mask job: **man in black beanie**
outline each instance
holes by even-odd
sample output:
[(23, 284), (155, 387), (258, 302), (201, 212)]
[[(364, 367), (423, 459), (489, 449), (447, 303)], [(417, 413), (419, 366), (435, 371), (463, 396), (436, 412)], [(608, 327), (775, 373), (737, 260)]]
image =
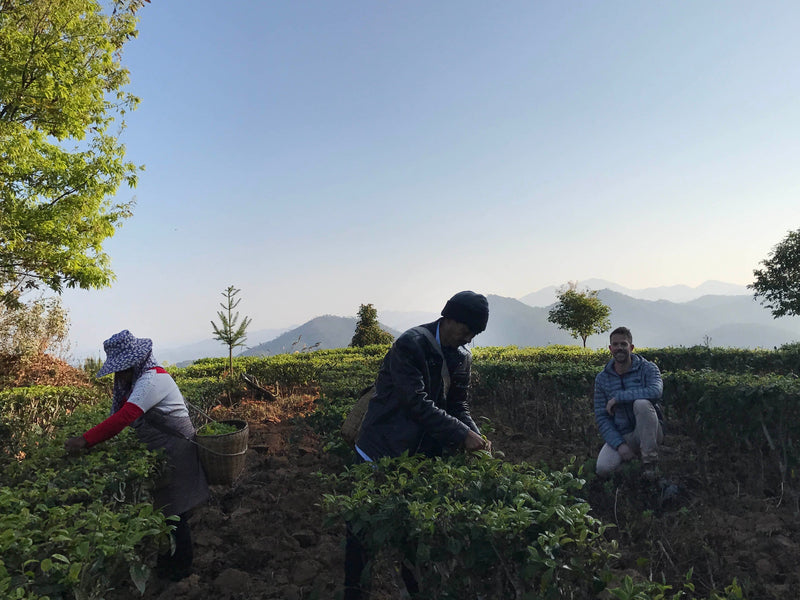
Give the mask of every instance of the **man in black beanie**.
[[(489, 314), (488, 302), (485, 296), (471, 291), (461, 291), (448, 300), (437, 321), (410, 329), (398, 337), (385, 357), (376, 380), (376, 394), (369, 404), (355, 448), (361, 460), (372, 461), (388, 456), (396, 457), (405, 452), (433, 457), (463, 449), (470, 450), (491, 449), (491, 444), (482, 437), (469, 412), (469, 390), (472, 355), (465, 345), (486, 328)], [(355, 536), (348, 532), (345, 571), (345, 600), (354, 600), (366, 598), (361, 588), (361, 576), (368, 559), (361, 544)], [(403, 568), (403, 577), (409, 592), (417, 593), (417, 584), (410, 572)]]

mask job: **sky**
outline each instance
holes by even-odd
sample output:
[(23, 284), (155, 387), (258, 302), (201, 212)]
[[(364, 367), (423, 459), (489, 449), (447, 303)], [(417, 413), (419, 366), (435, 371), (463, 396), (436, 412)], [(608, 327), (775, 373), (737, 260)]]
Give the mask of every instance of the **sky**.
[(437, 311), (453, 293), (465, 289), (515, 298), (566, 281), (600, 278), (634, 289), (718, 280), (738, 284), (752, 283), (753, 271), (788, 231), (799, 228), (800, 84), (800, 2), (478, 1), (192, 1), (153, 0), (140, 11), (139, 36), (124, 48), (123, 63), (130, 69), (130, 91), (142, 99), (122, 136), (130, 160), (145, 166), (136, 189), (120, 188), (116, 201), (136, 200), (134, 214), (105, 245), (117, 279), (108, 290), (66, 290), (73, 354), (101, 356), (102, 341), (123, 328), (167, 346), (207, 339), (228, 285), (240, 288), (238, 312), (253, 319), (249, 331), (298, 325), (322, 314), (354, 316), (363, 302), (382, 310)]

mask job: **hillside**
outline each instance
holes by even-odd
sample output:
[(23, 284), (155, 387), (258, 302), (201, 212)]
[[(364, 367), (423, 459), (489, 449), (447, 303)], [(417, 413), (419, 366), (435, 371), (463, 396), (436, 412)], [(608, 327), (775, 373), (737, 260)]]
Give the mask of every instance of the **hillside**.
[(513, 345), (521, 347), (530, 346), (544, 346), (554, 344), (575, 344), (575, 340), (551, 323), (547, 321), (548, 309), (529, 306), (515, 299), (492, 295), (488, 295), (490, 315), (487, 330), (475, 338), (474, 342), (475, 346), (504, 346)]
[[(272, 340), (253, 347), (241, 353), (240, 356), (264, 356), (301, 351), (312, 348), (319, 349), (327, 349), (347, 347), (350, 343), (354, 334), (357, 321), (356, 317), (342, 317), (330, 315), (324, 315), (313, 319), (304, 324), (285, 333)], [(396, 337), (401, 333), (381, 324), (381, 328)]]
[[(770, 313), (749, 296), (705, 296), (688, 302), (678, 303), (661, 300), (653, 301), (637, 299), (609, 290), (601, 290), (598, 297), (612, 309), (611, 318), (612, 326), (627, 325), (633, 332), (639, 346), (657, 347), (702, 345), (708, 341), (711, 345), (746, 348), (771, 348), (800, 339), (800, 317), (787, 317), (775, 320)], [(579, 342), (547, 320), (549, 308), (530, 306), (516, 299), (489, 294), (490, 316), (488, 328), (475, 339), (475, 346), (545, 346), (553, 344), (575, 345)], [(289, 352), (320, 342), (320, 348), (346, 347), (349, 343), (355, 327), (355, 318), (326, 315), (314, 319), (269, 342), (250, 349), (241, 355), (262, 355)], [(396, 337), (413, 323), (408, 315), (400, 312), (381, 314), (385, 324), (381, 326)], [(590, 336), (586, 346), (603, 349), (607, 343), (605, 334)], [(436, 314), (410, 314), (422, 323), (437, 318)]]
[[(706, 295), (745, 295), (749, 293), (746, 286), (711, 280), (707, 281), (695, 287), (684, 285), (674, 285), (635, 289), (629, 288), (603, 279), (590, 279), (577, 282), (579, 289), (601, 290), (606, 289), (637, 299), (654, 301), (659, 300), (665, 300), (677, 303), (688, 302)], [(532, 306), (547, 307), (555, 302), (559, 286), (548, 286), (519, 298), (522, 302)]]
[(800, 340), (800, 318), (790, 317), (776, 319), (750, 296), (705, 296), (689, 302), (675, 303), (663, 300), (655, 301), (638, 300), (609, 290), (601, 290), (598, 297), (612, 308), (611, 320), (614, 326), (624, 324), (633, 331), (635, 340), (640, 346), (657, 347), (702, 345), (708, 336), (709, 345), (749, 348), (763, 347), (769, 348)]
[[(748, 348), (771, 348), (800, 340), (800, 317), (775, 318), (749, 295), (705, 295), (686, 302), (673, 302), (666, 300), (643, 300), (607, 288), (599, 291), (599, 298), (612, 309), (611, 317), (612, 327), (624, 325), (633, 330), (636, 345), (651, 347), (710, 345), (714, 346)], [(475, 338), (475, 346), (545, 346), (553, 344), (577, 345), (579, 341), (546, 320), (550, 308), (530, 305), (521, 300), (489, 294), (490, 316), (487, 330)], [(315, 318), (268, 341), (254, 346), (239, 355), (244, 356), (270, 355), (300, 351), (313, 347), (328, 349), (348, 346), (355, 330), (356, 318), (326, 315)], [(396, 337), (410, 327), (437, 319), (439, 313), (388, 311), (380, 313), (382, 328)], [(607, 344), (606, 334), (590, 336), (587, 341), (588, 348), (604, 348)], [(194, 360), (203, 356), (196, 353), (170, 362)], [(213, 342), (217, 351), (224, 349), (219, 342)]]

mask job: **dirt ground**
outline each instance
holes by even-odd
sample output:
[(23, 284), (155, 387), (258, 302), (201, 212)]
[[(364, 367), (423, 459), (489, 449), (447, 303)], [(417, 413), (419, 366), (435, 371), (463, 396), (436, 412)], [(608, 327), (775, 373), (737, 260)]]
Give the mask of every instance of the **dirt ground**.
[[(763, 489), (759, 496), (743, 490), (768, 480), (760, 473), (751, 473), (747, 481), (741, 477), (741, 466), (752, 469), (755, 462), (737, 466), (732, 459), (729, 473), (722, 472), (690, 439), (670, 435), (662, 456), (662, 475), (655, 481), (644, 480), (635, 465), (609, 483), (591, 479), (585, 491), (596, 516), (615, 526), (608, 535), (620, 541), (619, 573), (676, 583), (691, 569), (697, 597), (705, 597), (710, 589), (720, 589), (736, 578), (750, 600), (795, 600), (800, 597), (800, 522), (793, 502), (779, 489)], [(340, 596), (343, 573), (343, 529), (325, 530), (319, 503), (324, 490), (316, 472), (342, 468), (339, 460), (322, 452), (320, 440), (308, 431), (301, 432), (288, 419), (313, 409), (311, 396), (276, 404), (247, 402), (236, 413), (250, 423), (250, 441), (245, 472), (232, 486), (214, 488), (211, 502), (195, 510), (191, 522), (196, 547), (195, 574), (178, 583), (154, 582), (143, 597), (147, 600), (196, 600), (210, 598), (221, 600), (274, 600), (333, 599)], [(508, 459), (555, 464), (568, 458), (570, 448), (557, 449), (501, 423), (493, 434), (495, 449), (502, 449)], [(397, 600), (404, 597), (390, 575), (385, 573), (373, 596), (379, 600)]]
[(175, 584), (156, 580), (145, 593), (144, 599), (179, 600), (215, 598), (219, 600), (258, 599), (290, 600), (334, 598), (342, 576), (343, 550), (341, 546), (344, 531), (331, 531), (323, 529), (323, 516), (319, 506), (323, 487), (315, 472), (339, 468), (339, 461), (322, 451), (320, 440), (310, 432), (299, 433), (297, 427), (290, 422), (291, 417), (313, 409), (311, 397), (300, 397), (276, 407), (269, 403), (246, 402), (241, 409), (214, 413), (215, 419), (234, 416), (245, 417), (249, 425), (249, 447), (244, 473), (230, 486), (212, 486), (212, 497), (209, 503), (194, 510), (190, 521), (195, 545), (194, 575)]
[[(662, 452), (662, 475), (653, 481), (643, 479), (635, 464), (607, 483), (587, 476), (586, 497), (595, 515), (613, 526), (606, 534), (619, 542), (618, 573), (677, 584), (690, 569), (696, 592), (691, 596), (704, 597), (737, 579), (749, 600), (800, 600), (800, 519), (797, 495), (780, 484), (774, 458), (754, 450), (747, 455), (730, 454), (725, 448), (701, 447), (691, 439), (669, 431)], [(342, 591), (344, 526), (325, 530), (319, 499), (326, 490), (316, 473), (341, 470), (340, 460), (322, 451), (321, 440), (291, 420), (313, 411), (313, 392), (271, 402), (245, 401), (235, 408), (217, 410), (215, 418), (243, 417), (251, 427), (246, 469), (232, 486), (213, 486), (211, 501), (195, 509), (190, 522), (195, 542), (195, 573), (181, 582), (150, 581), (143, 600), (292, 600), (337, 599)], [(508, 460), (561, 467), (574, 455), (581, 464), (596, 452), (520, 430), (497, 415), (487, 413), (496, 427), (491, 436), (496, 450), (502, 450)], [(57, 382), (61, 385), (89, 385), (86, 374), (50, 357), (23, 366), (6, 364), (0, 356), (0, 371), (8, 381), (11, 372), (16, 385)], [(400, 600), (403, 595), (391, 570), (377, 571), (374, 600)], [(142, 597), (136, 592), (119, 590), (108, 595), (113, 600)], [(473, 416), (483, 415), (477, 406)]]

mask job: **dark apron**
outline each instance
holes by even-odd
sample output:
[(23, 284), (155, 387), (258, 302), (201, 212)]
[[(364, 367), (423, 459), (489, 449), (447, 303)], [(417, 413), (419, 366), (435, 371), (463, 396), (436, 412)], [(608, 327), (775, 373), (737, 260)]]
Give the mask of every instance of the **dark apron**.
[(138, 438), (150, 450), (164, 449), (167, 457), (166, 471), (157, 482), (153, 494), (155, 507), (161, 509), (165, 515), (180, 515), (208, 499), (209, 490), (205, 474), (200, 461), (196, 445), (189, 440), (194, 440), (195, 430), (188, 416), (178, 417), (163, 415), (151, 409), (135, 426)]

